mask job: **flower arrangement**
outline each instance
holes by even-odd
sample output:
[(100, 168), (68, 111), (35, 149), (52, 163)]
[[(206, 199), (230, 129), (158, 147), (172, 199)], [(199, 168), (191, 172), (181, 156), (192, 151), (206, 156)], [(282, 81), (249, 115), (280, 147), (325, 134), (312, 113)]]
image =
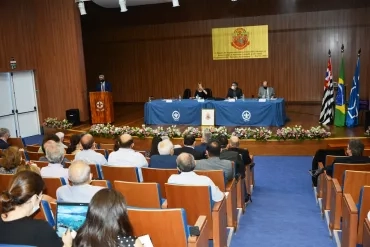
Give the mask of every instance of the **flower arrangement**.
[(180, 129), (177, 128), (176, 125), (171, 125), (173, 126), (168, 127), (165, 132), (168, 137), (171, 138), (177, 138), (182, 136), (182, 134), (180, 130)]
[(305, 140), (308, 135), (309, 131), (303, 129), (302, 126), (299, 126), (297, 125), (293, 127), (284, 127), (280, 129), (277, 130), (275, 137), (278, 140)]
[(253, 138), (254, 134), (255, 131), (252, 129), (248, 127), (249, 128), (235, 128), (233, 134), (232, 132), (232, 136), (236, 136), (240, 139), (249, 139)]
[(202, 137), (202, 133), (198, 128), (192, 127), (188, 127), (182, 134), (182, 136), (184, 136), (188, 134), (190, 134), (196, 137), (197, 138), (198, 138)]
[(320, 126), (316, 126), (318, 127), (312, 127), (307, 131), (306, 132), (306, 139), (323, 139), (327, 138), (331, 136), (331, 132), (326, 131), (325, 129)]
[(51, 128), (62, 129), (68, 129), (72, 127), (73, 126), (72, 124), (67, 121), (69, 120), (63, 119), (64, 120), (59, 120), (56, 118), (51, 118), (49, 117), (44, 120), (43, 126)]
[(264, 127), (260, 127), (262, 128), (257, 128), (253, 130), (253, 138), (258, 141), (266, 141), (272, 138), (272, 131)]
[(227, 128), (224, 126), (220, 126), (222, 127), (210, 127), (209, 130), (211, 133), (213, 138), (218, 138), (216, 137), (223, 135), (221, 136), (225, 136), (230, 137), (230, 133), (229, 135)]
[(369, 126), (365, 133), (365, 136), (369, 136), (370, 138), (370, 128)]

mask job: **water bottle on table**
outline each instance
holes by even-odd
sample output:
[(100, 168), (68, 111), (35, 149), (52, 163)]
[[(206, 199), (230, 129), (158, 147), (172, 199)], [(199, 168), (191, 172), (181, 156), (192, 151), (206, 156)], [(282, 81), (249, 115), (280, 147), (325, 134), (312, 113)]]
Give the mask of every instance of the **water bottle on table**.
[(244, 101), (245, 97), (243, 93), (242, 96), (242, 101)]
[(181, 101), (181, 95), (179, 95), (179, 101)]

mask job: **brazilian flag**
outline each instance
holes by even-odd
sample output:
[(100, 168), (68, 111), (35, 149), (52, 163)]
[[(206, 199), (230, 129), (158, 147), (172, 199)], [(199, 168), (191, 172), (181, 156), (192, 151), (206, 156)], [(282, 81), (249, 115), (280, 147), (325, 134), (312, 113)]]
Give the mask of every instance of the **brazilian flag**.
[(345, 126), (346, 107), (345, 106), (345, 95), (344, 82), (345, 74), (344, 63), (344, 59), (342, 55), (342, 58), (339, 75), (338, 90), (337, 90), (335, 110), (335, 116), (334, 125), (337, 126), (341, 127)]

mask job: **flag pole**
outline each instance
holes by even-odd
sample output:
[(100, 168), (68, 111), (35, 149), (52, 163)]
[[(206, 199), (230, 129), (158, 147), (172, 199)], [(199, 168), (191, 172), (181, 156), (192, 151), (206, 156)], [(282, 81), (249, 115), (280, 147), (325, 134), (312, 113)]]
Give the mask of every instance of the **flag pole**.
[(329, 48), (328, 55), (330, 59), (331, 56), (331, 50)]
[(358, 59), (360, 57), (361, 53), (361, 47), (358, 51)]

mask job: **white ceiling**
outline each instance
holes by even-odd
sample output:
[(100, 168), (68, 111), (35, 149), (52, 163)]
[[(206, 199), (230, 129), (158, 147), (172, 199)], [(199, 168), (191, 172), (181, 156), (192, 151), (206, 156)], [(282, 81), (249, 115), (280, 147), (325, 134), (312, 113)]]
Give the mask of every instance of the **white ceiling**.
[[(141, 5), (158, 4), (170, 2), (172, 2), (172, 0), (126, 0), (126, 6), (136, 6)], [(102, 7), (109, 8), (119, 8), (119, 0), (92, 0), (93, 2)]]

